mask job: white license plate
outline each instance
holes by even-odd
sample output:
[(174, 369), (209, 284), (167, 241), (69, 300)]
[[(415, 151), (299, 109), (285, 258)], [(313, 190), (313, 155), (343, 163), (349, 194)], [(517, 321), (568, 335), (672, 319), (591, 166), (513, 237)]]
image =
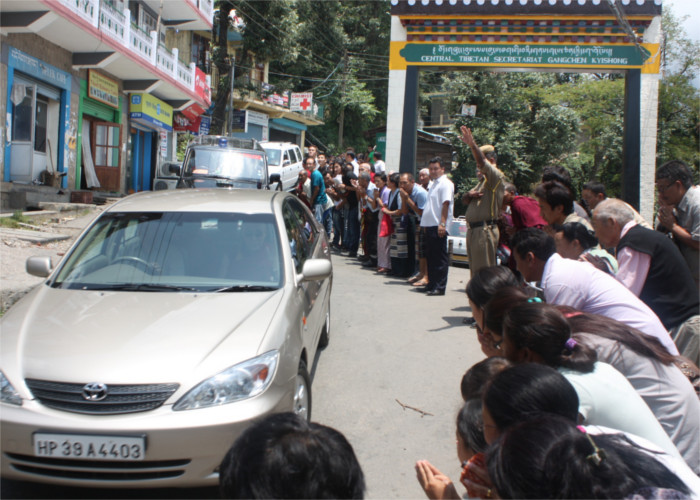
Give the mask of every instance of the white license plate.
[(56, 458), (119, 461), (139, 461), (145, 459), (145, 437), (109, 436), (86, 435), (35, 433), (33, 437), (34, 452), (35, 456)]

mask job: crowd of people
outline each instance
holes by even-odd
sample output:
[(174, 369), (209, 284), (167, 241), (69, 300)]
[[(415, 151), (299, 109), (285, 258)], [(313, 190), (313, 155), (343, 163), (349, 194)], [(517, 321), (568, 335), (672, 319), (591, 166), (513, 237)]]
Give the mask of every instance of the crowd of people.
[[(494, 146), (478, 146), (468, 128), (462, 127), (462, 140), (469, 146), (478, 166), (478, 183), (463, 196), (471, 277), (465, 290), (484, 359), (467, 370), (459, 384), (464, 403), (456, 416), (457, 456), (463, 470), (457, 484), (426, 460), (415, 463), (417, 480), (429, 499), (462, 498), (461, 483), (469, 498), (700, 498), (700, 301), (698, 290), (698, 248), (700, 241), (700, 187), (694, 186), (690, 169), (680, 160), (663, 164), (655, 174), (660, 209), (652, 226), (626, 202), (606, 197), (605, 186), (594, 181), (584, 185), (579, 204), (568, 172), (563, 167), (546, 167), (532, 197), (521, 195), (499, 168)], [(357, 156), (352, 150), (331, 161), (311, 150), (297, 191), (332, 238), (332, 248), (382, 272), (411, 280), (429, 295), (444, 295), (447, 281), (447, 229), (453, 213), (454, 187), (440, 158), (434, 158), (417, 174), (387, 172), (379, 154)], [(269, 417), (242, 434), (221, 466), (221, 486), (224, 497), (362, 498), (365, 489), (364, 476), (350, 443), (336, 430), (288, 414)], [(511, 259), (507, 265), (498, 265), (497, 254), (505, 246)]]

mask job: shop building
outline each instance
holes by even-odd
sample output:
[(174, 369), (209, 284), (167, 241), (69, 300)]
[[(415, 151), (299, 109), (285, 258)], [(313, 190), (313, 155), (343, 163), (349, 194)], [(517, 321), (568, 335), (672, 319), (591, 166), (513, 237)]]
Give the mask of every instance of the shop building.
[(195, 119), (211, 104), (210, 76), (196, 64), (204, 57), (194, 33), (211, 31), (213, 22), (213, 0), (131, 0), (4, 0), (0, 14), (1, 51), (0, 60), (0, 111), (5, 117), (1, 152), (3, 182), (15, 184), (40, 184), (58, 178), (61, 187), (70, 190), (90, 189), (121, 194), (152, 189), (158, 165), (174, 157), (173, 116), (183, 110)]

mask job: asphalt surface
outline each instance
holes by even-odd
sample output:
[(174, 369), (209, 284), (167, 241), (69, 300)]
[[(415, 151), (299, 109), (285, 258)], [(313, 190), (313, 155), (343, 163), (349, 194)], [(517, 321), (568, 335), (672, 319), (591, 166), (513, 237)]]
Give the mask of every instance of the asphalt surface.
[[(463, 324), (463, 318), (471, 315), (464, 290), (469, 277), (469, 269), (451, 266), (446, 296), (427, 297), (402, 280), (381, 275), (362, 267), (356, 259), (333, 255), (334, 272), (330, 345), (319, 353), (312, 369), (312, 420), (335, 428), (344, 433), (354, 448), (364, 472), (367, 486), (366, 498), (426, 498), (415, 477), (414, 465), (417, 460), (427, 459), (456, 482), (459, 493), (465, 493), (458, 481), (460, 469), (455, 446), (455, 416), (461, 405), (459, 386), (462, 375), (471, 365), (483, 358), (474, 329)], [(216, 488), (177, 490), (108, 490), (65, 488), (35, 484), (3, 481), (0, 492), (1, 498), (216, 498)]]

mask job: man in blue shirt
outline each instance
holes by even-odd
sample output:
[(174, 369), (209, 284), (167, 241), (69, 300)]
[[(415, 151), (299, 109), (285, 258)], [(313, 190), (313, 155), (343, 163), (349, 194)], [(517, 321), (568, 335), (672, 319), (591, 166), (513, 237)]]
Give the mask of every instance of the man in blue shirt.
[(322, 175), (318, 169), (315, 158), (307, 157), (305, 164), (306, 168), (311, 171), (311, 188), (312, 194), (311, 198), (312, 210), (316, 219), (324, 228), (329, 237), (331, 233), (331, 207), (327, 208), (328, 204), (328, 198), (325, 191), (325, 182)]
[[(423, 240), (423, 235), (420, 226), (420, 220), (428, 198), (428, 193), (422, 186), (415, 182), (414, 174), (408, 173), (402, 173), (400, 179), (400, 192), (403, 212), (408, 216), (408, 232), (409, 232), (408, 243), (409, 265), (413, 276), (407, 280), (412, 283), (418, 283), (414, 286), (424, 286), (428, 284), (427, 271), (427, 261), (425, 257), (425, 250)], [(419, 261), (419, 269), (417, 274), (413, 274), (416, 259)]]

